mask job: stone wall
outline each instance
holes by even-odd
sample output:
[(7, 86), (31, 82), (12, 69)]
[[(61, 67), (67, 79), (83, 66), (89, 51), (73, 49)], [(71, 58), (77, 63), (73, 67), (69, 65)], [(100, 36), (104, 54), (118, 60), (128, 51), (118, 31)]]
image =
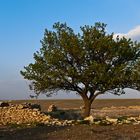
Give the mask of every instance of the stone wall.
[[(111, 125), (130, 124), (140, 124), (140, 116), (135, 117), (127, 116), (123, 116), (116, 118), (111, 118), (107, 116), (103, 118), (95, 118), (92, 116), (90, 116), (84, 119), (74, 120), (62, 120), (54, 118), (41, 112), (40, 109), (39, 105), (25, 104), (18, 104), (14, 105), (10, 104), (4, 104), (0, 105), (0, 125), (4, 125), (15, 124), (19, 125), (22, 124), (30, 125), (35, 124), (56, 125), (62, 126), (67, 125), (84, 124), (82, 123), (105, 125)], [(64, 112), (55, 109), (56, 113), (60, 113), (62, 115), (67, 114), (63, 111)], [(51, 105), (48, 110), (49, 112), (51, 107), (55, 105)], [(52, 108), (51, 111), (53, 111)], [(133, 109), (132, 106), (131, 108)]]
[(41, 124), (54, 125), (69, 125), (73, 122), (71, 121), (66, 120), (62, 121), (61, 121), (57, 119), (53, 118), (49, 115), (47, 115), (43, 113), (38, 109), (34, 108), (31, 109), (29, 105), (25, 105), (20, 104), (16, 105), (12, 105), (0, 107), (0, 125), (17, 124), (25, 124), (29, 125), (34, 124), (39, 124), (37, 123)]

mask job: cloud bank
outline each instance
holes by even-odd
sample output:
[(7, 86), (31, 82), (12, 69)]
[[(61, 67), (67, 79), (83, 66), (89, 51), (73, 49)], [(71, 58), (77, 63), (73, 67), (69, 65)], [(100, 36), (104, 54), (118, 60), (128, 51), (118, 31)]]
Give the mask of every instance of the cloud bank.
[(127, 38), (131, 38), (133, 41), (137, 41), (140, 42), (140, 25), (138, 26), (137, 26), (126, 33), (118, 33), (114, 34), (114, 38), (116, 38), (119, 34), (119, 37), (123, 37), (123, 36)]

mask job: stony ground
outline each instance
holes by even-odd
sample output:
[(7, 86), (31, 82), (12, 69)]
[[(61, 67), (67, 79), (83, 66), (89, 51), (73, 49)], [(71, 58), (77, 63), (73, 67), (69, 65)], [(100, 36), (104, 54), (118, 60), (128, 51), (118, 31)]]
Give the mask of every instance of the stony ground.
[[(14, 125), (6, 126), (0, 126), (0, 140), (32, 140), (69, 140), (104, 140), (140, 140), (140, 125), (133, 125), (129, 124), (119, 125), (91, 125), (81, 124), (83, 125), (78, 124), (80, 125), (68, 126), (45, 126), (47, 125), (39, 126), (28, 127), (20, 126), (18, 127)], [(140, 114), (140, 110), (139, 108), (140, 104), (140, 100), (97, 100), (93, 105), (94, 110), (94, 114), (99, 115), (117, 115), (123, 113), (123, 115), (130, 115), (137, 116)], [(82, 105), (82, 103), (80, 100), (76, 101), (77, 100), (69, 100), (65, 101), (60, 100), (58, 101), (54, 100), (56, 101), (31, 101), (35, 103), (40, 103), (43, 111), (46, 111), (48, 107), (50, 104), (54, 104), (58, 106), (59, 107), (68, 109), (75, 108), (76, 108)], [(13, 103), (19, 103), (24, 102), (26, 101), (16, 101)]]

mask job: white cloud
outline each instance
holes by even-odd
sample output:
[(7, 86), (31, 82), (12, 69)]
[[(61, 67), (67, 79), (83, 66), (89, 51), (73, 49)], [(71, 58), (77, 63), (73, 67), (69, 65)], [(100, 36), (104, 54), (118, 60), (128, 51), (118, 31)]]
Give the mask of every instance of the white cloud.
[(135, 41), (138, 40), (136, 41), (140, 41), (140, 25), (138, 26), (137, 26), (126, 33), (118, 33), (114, 34), (114, 38), (116, 38), (119, 34), (119, 37), (123, 37), (123, 36), (127, 38), (130, 38)]

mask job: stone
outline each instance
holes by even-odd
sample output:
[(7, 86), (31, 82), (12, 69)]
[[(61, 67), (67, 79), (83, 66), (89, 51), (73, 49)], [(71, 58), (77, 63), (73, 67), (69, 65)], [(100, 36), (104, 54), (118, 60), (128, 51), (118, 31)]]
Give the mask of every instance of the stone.
[(90, 121), (88, 122), (93, 123), (94, 119), (93, 116), (90, 116), (83, 119), (86, 121)]
[(121, 123), (126, 124), (131, 124), (131, 121), (129, 120), (125, 120)]
[(19, 109), (23, 109), (23, 105), (21, 104), (20, 104), (16, 107)]
[(132, 122), (136, 122), (137, 121), (135, 117), (130, 117), (126, 119), (130, 121)]
[(96, 121), (98, 122), (94, 122), (94, 124), (98, 125), (102, 122), (100, 121)]
[(58, 110), (58, 108), (53, 104), (48, 107), (48, 112), (54, 112)]
[(117, 121), (118, 119), (106, 117), (106, 120), (112, 123), (117, 124)]

